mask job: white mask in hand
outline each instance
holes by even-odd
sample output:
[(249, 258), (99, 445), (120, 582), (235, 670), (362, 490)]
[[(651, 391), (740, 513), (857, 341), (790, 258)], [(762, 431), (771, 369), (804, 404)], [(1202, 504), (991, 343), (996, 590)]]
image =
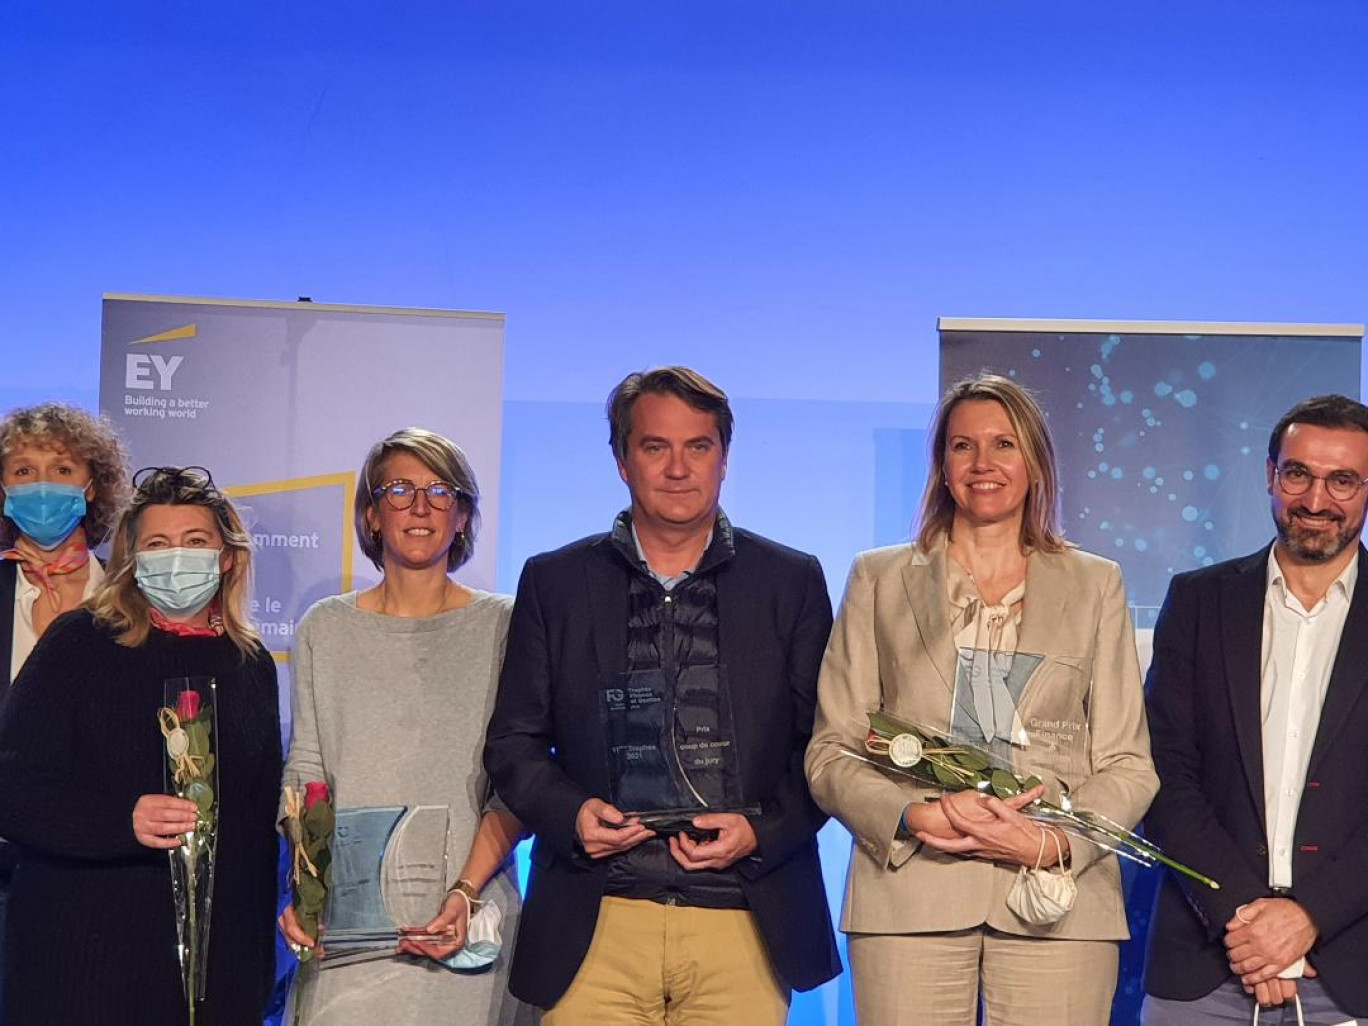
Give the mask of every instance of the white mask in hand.
[[(1073, 907), (1077, 893), (1077, 887), (1071, 870), (1063, 867), (1062, 847), (1055, 831), (1042, 828), (1039, 850), (1034, 868), (1021, 867), (1007, 898), (1008, 907), (1024, 922), (1037, 926), (1051, 925), (1064, 917)], [(1060, 872), (1056, 874), (1041, 868), (1047, 833), (1055, 844)]]

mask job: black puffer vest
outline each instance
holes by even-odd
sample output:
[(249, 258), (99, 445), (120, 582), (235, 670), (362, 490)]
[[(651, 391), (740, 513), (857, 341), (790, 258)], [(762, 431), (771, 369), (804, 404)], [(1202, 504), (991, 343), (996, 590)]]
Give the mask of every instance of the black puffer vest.
[[(634, 571), (630, 582), (627, 657), (629, 671), (663, 669), (670, 680), (679, 668), (717, 665), (719, 655), (716, 571), (734, 555), (733, 531), (724, 513), (719, 511), (711, 542), (693, 573), (667, 591), (652, 575), (638, 553), (628, 511), (621, 512), (613, 523), (613, 545)], [(605, 893), (609, 895), (708, 908), (747, 908), (739, 877), (735, 871), (685, 871), (670, 854), (667, 838), (654, 838), (610, 861)]]

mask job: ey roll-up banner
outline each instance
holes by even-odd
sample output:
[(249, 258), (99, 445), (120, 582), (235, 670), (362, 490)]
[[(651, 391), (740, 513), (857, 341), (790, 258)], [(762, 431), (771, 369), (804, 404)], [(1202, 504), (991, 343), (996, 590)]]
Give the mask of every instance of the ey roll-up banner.
[[(470, 459), (480, 486), (481, 529), (473, 558), (460, 572), (461, 580), (477, 588), (493, 588), (499, 503), (504, 319), (503, 314), (106, 294), (103, 305), (100, 405), (129, 447), (133, 467), (201, 464), (242, 507), (256, 547), (253, 614), (266, 644), (286, 671), (297, 618), (323, 596), (369, 586), (379, 575), (356, 546), (352, 510), (357, 472), (370, 445), (400, 428), (419, 425), (456, 440)], [(288, 674), (281, 675), (282, 705), (289, 700)]]

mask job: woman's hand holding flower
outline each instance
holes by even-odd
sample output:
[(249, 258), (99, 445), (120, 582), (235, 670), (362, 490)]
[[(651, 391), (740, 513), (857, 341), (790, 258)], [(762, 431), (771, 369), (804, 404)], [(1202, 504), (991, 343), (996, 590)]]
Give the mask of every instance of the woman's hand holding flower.
[[(1005, 800), (975, 791), (962, 791), (945, 796), (940, 801), (946, 821), (962, 836), (955, 838), (919, 830), (916, 835), (923, 844), (933, 849), (994, 862), (1034, 866), (1040, 856), (1043, 828), (1019, 812), (1043, 794), (1043, 788), (1037, 787)], [(1053, 845), (1047, 845), (1047, 853), (1041, 864), (1050, 865), (1055, 861)], [(1062, 840), (1064, 851), (1068, 850), (1067, 838)]]
[(183, 843), (182, 835), (196, 829), (196, 805), (193, 801), (162, 794), (144, 794), (137, 800), (132, 815), (132, 824), (135, 837), (140, 844), (155, 849), (175, 849)]
[(293, 951), (297, 954), (303, 949), (312, 949), (319, 943), (303, 929), (299, 922), (292, 903), (287, 903), (277, 920), (278, 927)]

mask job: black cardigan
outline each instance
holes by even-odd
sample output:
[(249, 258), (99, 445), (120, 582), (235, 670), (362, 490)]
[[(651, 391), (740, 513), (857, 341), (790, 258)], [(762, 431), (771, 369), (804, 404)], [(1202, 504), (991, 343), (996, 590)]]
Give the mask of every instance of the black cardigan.
[(217, 678), (220, 818), (206, 1001), (197, 1020), (200, 1026), (259, 1023), (273, 980), (277, 839), (274, 827), (282, 765), (275, 665), (261, 648), (246, 661), (229, 638), (180, 638), (155, 630), (139, 648), (122, 647), (82, 609), (59, 616), (44, 634), (15, 682), (0, 718), (0, 834), (21, 846), (9, 903), (4, 956), (6, 1019), (8, 1025), (86, 1023), (175, 1025), (187, 1021), (179, 971), (168, 859), (164, 851), (145, 848), (132, 836), (131, 813), (140, 794), (163, 792), (164, 747), (156, 718), (166, 678), (204, 674)]

